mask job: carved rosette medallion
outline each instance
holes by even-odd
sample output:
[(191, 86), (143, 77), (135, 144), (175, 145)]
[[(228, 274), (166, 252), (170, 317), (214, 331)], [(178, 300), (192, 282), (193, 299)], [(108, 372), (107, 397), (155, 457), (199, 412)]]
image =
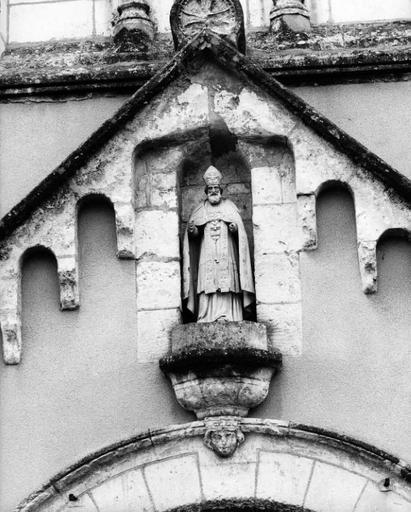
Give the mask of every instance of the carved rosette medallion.
[(171, 28), (176, 48), (180, 47), (201, 31), (207, 29), (224, 37), (237, 46), (240, 51), (245, 52), (244, 18), (242, 8), (239, 0), (176, 0), (173, 5), (170, 15), (170, 20)]

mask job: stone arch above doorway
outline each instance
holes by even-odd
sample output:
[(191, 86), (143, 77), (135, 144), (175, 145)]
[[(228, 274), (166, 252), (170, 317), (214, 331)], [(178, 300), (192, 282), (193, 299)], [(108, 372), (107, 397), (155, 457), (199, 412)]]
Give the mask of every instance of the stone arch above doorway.
[(373, 447), (349, 438), (311, 427), (273, 420), (243, 419), (240, 424), (246, 440), (230, 459), (220, 458), (202, 442), (207, 426), (201, 421), (151, 431), (98, 452), (58, 475), (18, 507), (18, 512), (66, 512), (73, 510), (87, 512), (129, 512), (137, 510), (159, 512), (175, 509), (203, 511), (205, 504), (220, 503), (255, 504), (254, 510), (277, 510), (265, 507), (264, 503), (289, 505), (288, 510), (310, 510), (318, 512), (409, 512), (411, 508), (411, 468), (395, 458)]

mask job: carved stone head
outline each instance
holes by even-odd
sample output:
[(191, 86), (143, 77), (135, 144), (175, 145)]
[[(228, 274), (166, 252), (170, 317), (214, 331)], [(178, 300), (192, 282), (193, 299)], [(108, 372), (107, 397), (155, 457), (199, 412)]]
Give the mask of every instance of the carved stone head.
[(205, 433), (204, 440), (205, 445), (216, 453), (221, 457), (226, 458), (231, 457), (234, 453), (239, 445), (243, 443), (245, 438), (244, 435), (236, 421), (221, 419), (215, 422), (210, 422)]
[(203, 175), (203, 179), (206, 185), (205, 190), (208, 200), (211, 204), (215, 205), (220, 203), (222, 194), (222, 186), (221, 188), (222, 175), (218, 169), (212, 166), (210, 166)]

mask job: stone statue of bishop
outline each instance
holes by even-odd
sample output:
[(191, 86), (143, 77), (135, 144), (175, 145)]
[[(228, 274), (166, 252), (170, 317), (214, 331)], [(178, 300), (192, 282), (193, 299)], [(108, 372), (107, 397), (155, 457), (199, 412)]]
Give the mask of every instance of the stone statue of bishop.
[(243, 321), (243, 312), (254, 300), (254, 289), (248, 240), (242, 220), (237, 208), (231, 200), (222, 197), (222, 176), (218, 169), (210, 165), (204, 175), (206, 199), (191, 213), (184, 239), (183, 272), (183, 290), (187, 309), (197, 317), (197, 322), (232, 321)]

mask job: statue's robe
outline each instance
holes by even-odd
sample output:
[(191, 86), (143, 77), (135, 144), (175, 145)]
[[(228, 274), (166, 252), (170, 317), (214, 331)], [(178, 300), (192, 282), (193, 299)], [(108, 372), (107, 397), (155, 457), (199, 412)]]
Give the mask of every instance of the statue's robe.
[[(210, 322), (222, 319), (237, 321), (243, 319), (243, 309), (249, 306), (254, 300), (254, 285), (252, 275), (250, 255), (247, 236), (240, 214), (232, 201), (223, 198), (218, 205), (211, 205), (207, 199), (194, 210), (189, 220), (198, 228), (198, 236), (190, 236), (186, 230), (184, 241), (183, 270), (183, 289), (187, 309), (196, 316), (198, 322)], [(231, 233), (227, 227), (231, 223), (237, 224), (237, 233)]]

